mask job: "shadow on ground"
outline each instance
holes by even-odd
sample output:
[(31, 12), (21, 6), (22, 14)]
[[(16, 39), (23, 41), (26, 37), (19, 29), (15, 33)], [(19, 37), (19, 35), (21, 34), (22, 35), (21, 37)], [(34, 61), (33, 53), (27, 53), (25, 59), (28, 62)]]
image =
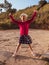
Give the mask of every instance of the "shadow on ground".
[[(22, 55), (18, 55), (14, 57), (13, 56), (13, 60), (14, 58), (16, 62), (17, 59), (22, 60), (26, 59), (25, 60), (27, 59), (28, 61), (29, 59), (38, 60), (41, 61), (39, 60), (43, 61), (46, 61), (47, 63), (47, 65), (49, 65), (49, 58), (43, 58), (39, 59), (41, 58), (36, 58), (35, 56), (35, 58), (27, 56)], [(11, 57), (12, 59), (12, 55), (14, 53), (7, 51), (0, 51), (0, 55), (2, 55), (7, 58), (3, 61), (1, 59), (0, 64), (1, 65), (6, 65), (6, 61), (8, 61)]]

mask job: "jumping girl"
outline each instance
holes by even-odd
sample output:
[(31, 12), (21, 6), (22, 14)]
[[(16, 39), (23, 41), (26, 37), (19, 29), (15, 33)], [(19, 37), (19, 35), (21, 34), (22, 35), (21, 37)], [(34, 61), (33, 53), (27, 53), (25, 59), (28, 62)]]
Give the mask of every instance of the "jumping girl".
[(17, 53), (22, 43), (23, 44), (28, 44), (32, 54), (34, 55), (32, 56), (35, 56), (35, 52), (34, 54), (32, 47), (31, 46), (32, 41), (30, 36), (28, 34), (29, 27), (31, 22), (35, 19), (37, 12), (35, 9), (31, 19), (29, 20), (27, 20), (28, 15), (24, 13), (23, 12), (20, 16), (21, 21), (18, 21), (14, 19), (11, 13), (9, 15), (13, 23), (17, 24), (18, 25), (20, 29), (20, 33), (19, 44), (14, 53), (12, 56), (16, 56)]

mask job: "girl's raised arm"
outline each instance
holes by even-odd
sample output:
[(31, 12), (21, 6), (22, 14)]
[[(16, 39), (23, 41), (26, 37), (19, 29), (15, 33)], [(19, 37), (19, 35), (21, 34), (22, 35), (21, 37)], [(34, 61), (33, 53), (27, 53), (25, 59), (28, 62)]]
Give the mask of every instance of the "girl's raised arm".
[(35, 9), (31, 19), (26, 22), (31, 23), (33, 21), (37, 14), (37, 11)]
[(9, 16), (12, 22), (16, 24), (17, 22), (18, 24), (18, 21), (14, 19), (13, 15), (10, 13), (9, 12)]

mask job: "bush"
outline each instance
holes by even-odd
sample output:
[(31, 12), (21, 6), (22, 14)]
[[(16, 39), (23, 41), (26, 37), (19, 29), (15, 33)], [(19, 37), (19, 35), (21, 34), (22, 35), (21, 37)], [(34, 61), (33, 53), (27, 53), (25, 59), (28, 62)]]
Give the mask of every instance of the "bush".
[(0, 29), (14, 29), (18, 28), (18, 26), (12, 23), (1, 23), (0, 25)]

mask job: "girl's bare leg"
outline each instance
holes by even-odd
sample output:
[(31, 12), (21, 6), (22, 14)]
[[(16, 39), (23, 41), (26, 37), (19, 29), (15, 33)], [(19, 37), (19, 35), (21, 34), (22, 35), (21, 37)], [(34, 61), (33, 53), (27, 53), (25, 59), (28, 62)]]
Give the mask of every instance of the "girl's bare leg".
[(29, 49), (30, 47), (31, 52), (33, 52), (33, 50), (31, 46), (31, 44), (29, 44)]
[(30, 47), (31, 55), (32, 53), (34, 57), (35, 56), (35, 52), (34, 54), (32, 47), (31, 48), (31, 44), (29, 44), (29, 49)]
[(12, 56), (16, 56), (17, 52), (18, 52), (21, 45), (22, 44), (19, 44), (14, 53)]

